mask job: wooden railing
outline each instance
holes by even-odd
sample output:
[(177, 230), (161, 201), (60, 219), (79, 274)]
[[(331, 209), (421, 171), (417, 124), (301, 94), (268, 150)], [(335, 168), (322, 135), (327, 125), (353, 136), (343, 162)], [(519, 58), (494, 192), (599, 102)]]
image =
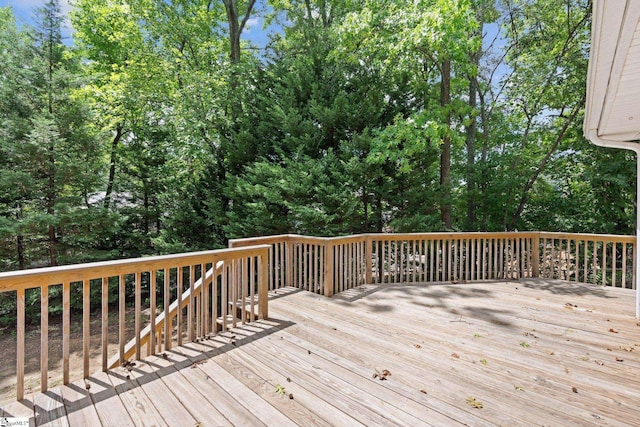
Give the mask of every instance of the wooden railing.
[[(271, 246), (262, 245), (238, 249), (230, 249), (68, 266), (0, 273), (0, 293), (14, 292), (16, 300), (16, 336), (17, 340), (16, 363), (16, 396), (18, 400), (24, 398), (25, 324), (25, 294), (40, 293), (40, 391), (47, 391), (49, 372), (49, 294), (62, 289), (62, 380), (65, 385), (70, 381), (70, 347), (71, 289), (82, 294), (82, 356), (84, 378), (90, 376), (90, 321), (92, 304), (100, 306), (102, 366), (103, 370), (119, 365), (132, 356), (140, 360), (145, 344), (147, 355), (170, 349), (174, 343), (180, 345), (187, 341), (236, 326), (237, 322), (243, 323), (268, 317), (267, 291), (268, 277), (267, 260)], [(112, 360), (108, 359), (109, 311), (109, 284), (117, 284), (118, 352)], [(126, 331), (128, 312), (133, 312), (135, 332), (128, 342)], [(143, 309), (148, 311), (148, 322), (143, 319)], [(142, 301), (143, 287), (148, 301)]]
[[(367, 284), (389, 284), (447, 282), (460, 283), (483, 280), (512, 280), (531, 277), (553, 278), (585, 283), (630, 288), (635, 288), (635, 237), (625, 236), (528, 232), (524, 233), (442, 233), (368, 234), (328, 238), (288, 235), (231, 240), (229, 249), (213, 251), (0, 273), (0, 295), (15, 294), (17, 326), (16, 393), (18, 400), (24, 397), (25, 323), (25, 297), (40, 294), (40, 391), (47, 391), (49, 372), (49, 319), (50, 295), (62, 294), (62, 382), (70, 382), (70, 359), (71, 291), (81, 295), (83, 373), (85, 378), (90, 374), (91, 309), (98, 307), (103, 371), (112, 368), (131, 358), (138, 359), (231, 327), (268, 316), (267, 292), (291, 286), (328, 296)], [(109, 313), (114, 310), (113, 300), (117, 301), (117, 351), (109, 351)], [(133, 332), (126, 332), (127, 317), (133, 317)], [(118, 296), (109, 294), (110, 284)]]
[(368, 234), (329, 238), (286, 235), (231, 240), (230, 247), (241, 247), (257, 244), (267, 244), (271, 246), (269, 258), (269, 289), (273, 290), (285, 286), (292, 286), (328, 296), (369, 283), (376, 284), (450, 282), (465, 282), (483, 280), (512, 280), (530, 277), (556, 278), (577, 282), (631, 288), (635, 288), (635, 236), (526, 232), (502, 233), (481, 233), (438, 233)]
[(635, 236), (601, 235), (591, 234), (539, 233), (540, 245), (540, 277), (555, 278), (576, 282), (635, 289), (636, 284), (635, 248), (636, 240)]

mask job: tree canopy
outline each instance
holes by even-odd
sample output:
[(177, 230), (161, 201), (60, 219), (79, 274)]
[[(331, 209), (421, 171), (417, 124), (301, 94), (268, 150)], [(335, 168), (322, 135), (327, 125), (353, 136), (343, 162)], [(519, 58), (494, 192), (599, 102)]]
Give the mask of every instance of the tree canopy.
[[(594, 147), (581, 136), (592, 5), (586, 0), (410, 0), (75, 0), (70, 17), (74, 42), (65, 44), (60, 36), (64, 20), (58, 0), (50, 0), (35, 12), (34, 27), (18, 24), (9, 6), (0, 10), (0, 270), (222, 247), (232, 238), (282, 233), (305, 233), (324, 236), (364, 232), (537, 230), (629, 234), (634, 226), (635, 164), (630, 154)], [(256, 45), (251, 35), (271, 27), (266, 45)]]

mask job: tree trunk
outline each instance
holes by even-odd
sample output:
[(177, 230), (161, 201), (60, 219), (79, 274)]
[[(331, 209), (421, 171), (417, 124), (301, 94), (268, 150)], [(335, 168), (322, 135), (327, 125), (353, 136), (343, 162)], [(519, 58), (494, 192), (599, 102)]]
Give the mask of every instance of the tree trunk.
[[(16, 238), (18, 267), (20, 271), (21, 270), (25, 269), (24, 243), (24, 237), (21, 231), (17, 234)], [(19, 202), (16, 214), (16, 222), (19, 222), (22, 216), (22, 206)]]
[(508, 226), (508, 230), (513, 230), (515, 227), (529, 199), (531, 189), (544, 169), (547, 163), (564, 137), (569, 128), (575, 120), (578, 114), (584, 106), (586, 98), (584, 95), (579, 104), (575, 106), (571, 116), (567, 118), (562, 127), (553, 144), (544, 157), (538, 165), (534, 173), (526, 183), (521, 195), (519, 204)]
[(107, 186), (105, 194), (104, 203), (104, 208), (108, 209), (110, 205), (111, 197), (113, 190), (115, 177), (116, 165), (116, 156), (117, 148), (123, 134), (123, 128), (121, 124), (116, 127), (116, 135), (115, 135), (111, 145), (110, 162), (109, 174)]
[[(472, 230), (475, 228), (476, 218), (476, 191), (475, 168), (475, 160), (476, 152), (475, 152), (477, 124), (476, 116), (473, 112), (470, 119), (470, 123), (466, 128), (466, 135), (467, 163), (466, 173), (467, 187), (467, 209), (466, 230)], [(469, 82), (469, 106), (475, 110), (477, 103), (477, 95), (478, 87), (476, 78), (472, 77)]]
[[(451, 139), (448, 131), (442, 142), (440, 161), (440, 175), (441, 197), (441, 220), (445, 229), (450, 230), (452, 227), (451, 187)], [(450, 59), (445, 59), (441, 65), (441, 75), (442, 73), (440, 101), (441, 107), (446, 110), (445, 123), (449, 129), (451, 125), (451, 115), (449, 110), (451, 101), (451, 63)]]

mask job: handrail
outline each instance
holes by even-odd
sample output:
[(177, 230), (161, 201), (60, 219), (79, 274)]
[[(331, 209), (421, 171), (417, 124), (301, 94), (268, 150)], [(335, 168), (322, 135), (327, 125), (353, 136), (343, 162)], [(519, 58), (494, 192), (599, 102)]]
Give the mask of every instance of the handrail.
[[(170, 350), (175, 334), (178, 346), (182, 343), (185, 326), (187, 330), (187, 341), (236, 326), (237, 322), (245, 322), (268, 317), (268, 257), (270, 245), (256, 246), (74, 265), (0, 273), (0, 293), (15, 292), (17, 313), (16, 320), (16, 396), (18, 400), (24, 398), (25, 362), (25, 295), (35, 289), (39, 290), (41, 316), (40, 391), (48, 390), (49, 342), (49, 293), (52, 288), (60, 287), (62, 291), (62, 380), (65, 385), (70, 382), (70, 340), (71, 288), (73, 283), (81, 286), (83, 335), (81, 348), (84, 378), (90, 375), (90, 356), (91, 288), (100, 285), (100, 301), (102, 318), (102, 369), (106, 370), (119, 365), (131, 357), (142, 358), (141, 346), (147, 345), (147, 354), (154, 354), (162, 349)], [(108, 361), (109, 283), (111, 278), (118, 286), (118, 353)], [(126, 288), (133, 285), (134, 313), (134, 338), (126, 342)], [(142, 316), (142, 282), (148, 277), (150, 322), (143, 328)], [(188, 312), (186, 318), (183, 311), (186, 307)], [(160, 305), (157, 296), (163, 298)], [(159, 305), (162, 312), (156, 314)]]
[[(16, 395), (20, 400), (24, 395), (25, 325), (25, 295), (31, 289), (39, 289), (41, 302), (41, 391), (47, 390), (48, 364), (49, 290), (55, 287), (61, 287), (63, 311), (62, 373), (64, 384), (70, 381), (69, 359), (70, 303), (71, 284), (79, 284), (82, 289), (83, 338), (82, 345), (84, 377), (89, 375), (91, 288), (99, 284), (101, 288), (102, 328), (102, 370), (110, 369), (133, 357), (140, 360), (145, 344), (148, 354), (170, 349), (174, 341), (181, 346), (186, 330), (186, 340), (193, 340), (245, 322), (268, 316), (267, 292), (287, 286), (291, 286), (328, 296), (367, 284), (394, 284), (436, 282), (465, 282), (481, 280), (511, 280), (526, 277), (543, 277), (618, 287), (636, 288), (636, 242), (633, 236), (543, 232), (467, 232), (463, 233), (441, 232), (437, 233), (371, 233), (332, 237), (316, 237), (291, 234), (230, 240), (228, 249), (0, 273), (0, 293), (12, 291), (16, 293), (17, 323)], [(118, 351), (116, 357), (108, 358), (109, 282), (118, 283)], [(133, 286), (135, 333), (132, 339), (126, 339), (125, 325), (126, 286)], [(144, 326), (141, 314), (142, 281), (149, 282), (149, 320)]]
[[(230, 240), (230, 247), (238, 247), (260, 243), (273, 245), (270, 254), (270, 290), (284, 286), (295, 286), (328, 296), (367, 283), (394, 283), (514, 279), (522, 277), (537, 277), (560, 278), (577, 282), (594, 283), (611, 286), (635, 287), (635, 237), (629, 236), (578, 233), (534, 232), (460, 232), (410, 233), (370, 233), (333, 237), (313, 237), (290, 234)], [(579, 256), (574, 255), (577, 247), (580, 251)], [(567, 250), (568, 244), (571, 248), (571, 256)], [(632, 270), (633, 278), (627, 277)]]

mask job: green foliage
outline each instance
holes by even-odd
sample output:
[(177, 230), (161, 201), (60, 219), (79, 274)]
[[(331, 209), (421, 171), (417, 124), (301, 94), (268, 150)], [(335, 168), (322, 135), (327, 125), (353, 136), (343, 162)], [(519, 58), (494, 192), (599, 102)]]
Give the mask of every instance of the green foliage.
[[(0, 8), (0, 124), (0, 269), (10, 269), (223, 247), (229, 238), (292, 232), (325, 235), (378, 231), (443, 231), (442, 207), (450, 206), (452, 230), (535, 230), (628, 233), (633, 232), (634, 158), (592, 146), (580, 135), (591, 15), (587, 2), (455, 0), (385, 1), (271, 0), (269, 10), (251, 10), (248, 17), (282, 25), (262, 51), (243, 37), (239, 56), (230, 42), (228, 15), (223, 2), (188, 0), (169, 2), (149, 0), (76, 0), (72, 14), (75, 47), (66, 47), (60, 40), (60, 9), (54, 0), (41, 9), (37, 29), (17, 25), (9, 8)], [(250, 2), (235, 2), (241, 15)], [(444, 159), (445, 147), (451, 150), (451, 160)]]

